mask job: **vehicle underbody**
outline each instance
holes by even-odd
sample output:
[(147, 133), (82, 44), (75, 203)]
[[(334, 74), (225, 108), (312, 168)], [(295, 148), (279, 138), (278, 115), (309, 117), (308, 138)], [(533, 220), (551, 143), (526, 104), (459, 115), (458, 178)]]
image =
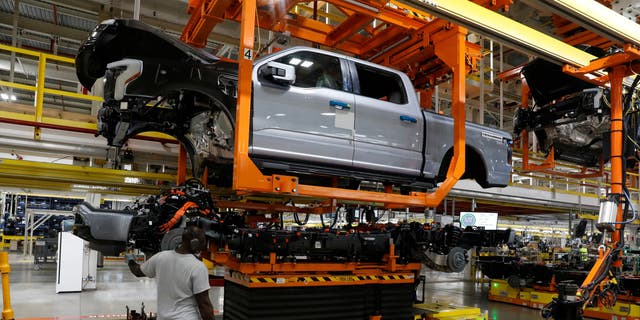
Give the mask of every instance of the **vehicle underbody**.
[[(361, 223), (354, 219), (353, 208), (344, 208), (336, 214), (324, 214), (323, 228), (305, 228), (308, 217), (300, 218), (296, 214), (297, 230), (284, 229), (282, 212), (270, 213), (271, 218), (252, 228), (248, 223), (253, 214), (219, 210), (207, 189), (196, 183), (190, 182), (184, 186), (174, 188), (155, 196), (151, 196), (138, 201), (135, 206), (123, 211), (96, 210), (87, 204), (79, 205), (76, 210), (75, 234), (91, 243), (91, 247), (108, 255), (116, 255), (129, 247), (139, 249), (148, 254), (174, 248), (180, 241), (184, 228), (189, 225), (196, 225), (203, 228), (210, 243), (219, 248), (227, 247), (243, 262), (269, 262), (269, 253), (275, 253), (279, 262), (380, 262), (389, 250), (389, 244), (393, 243), (401, 263), (421, 262), (433, 269), (449, 272), (460, 272), (467, 264), (467, 251), (474, 246), (494, 246), (508, 243), (514, 239), (511, 230), (491, 231), (469, 228), (464, 230), (452, 225), (440, 227), (414, 222), (389, 223), (382, 225), (374, 223), (377, 219), (373, 210), (363, 212), (369, 219), (367, 223)], [(337, 228), (336, 222), (341, 214), (348, 224)]]
[(577, 79), (563, 73), (561, 67), (537, 58), (522, 70), (527, 83), (531, 87), (535, 103), (531, 108), (519, 108), (516, 112), (514, 122), (514, 133), (519, 134), (523, 129), (534, 133), (539, 145), (539, 150), (548, 154), (553, 147), (555, 159), (567, 161), (588, 167), (598, 166), (601, 161), (605, 164), (608, 160), (610, 117), (609, 119), (608, 90), (600, 88)]

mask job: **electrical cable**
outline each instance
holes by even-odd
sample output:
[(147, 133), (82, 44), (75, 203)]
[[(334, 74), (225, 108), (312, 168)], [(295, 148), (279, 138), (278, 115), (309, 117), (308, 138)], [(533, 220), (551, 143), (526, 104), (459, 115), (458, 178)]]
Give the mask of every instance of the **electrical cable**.
[(300, 220), (297, 212), (295, 212), (293, 213), (295, 222), (299, 225), (302, 226), (307, 224), (309, 219), (310, 215), (311, 214), (307, 213), (304, 220)]
[(334, 218), (332, 222), (329, 226), (326, 225), (324, 221), (324, 214), (321, 213), (320, 216), (321, 224), (323, 228), (333, 229), (337, 223), (337, 222), (339, 219), (340, 214), (341, 210), (345, 207), (338, 207), (336, 210)]

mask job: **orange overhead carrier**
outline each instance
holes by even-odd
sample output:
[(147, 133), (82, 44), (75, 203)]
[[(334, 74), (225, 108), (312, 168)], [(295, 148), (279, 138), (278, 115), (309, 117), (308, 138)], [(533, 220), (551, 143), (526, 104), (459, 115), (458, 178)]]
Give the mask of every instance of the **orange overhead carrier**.
[(464, 172), (465, 160), (465, 46), (466, 29), (459, 27), (452, 27), (448, 32), (433, 40), (436, 48), (435, 53), (440, 58), (450, 67), (453, 73), (453, 103), (452, 107), (454, 120), (454, 155), (445, 180), (439, 188), (433, 193), (413, 193), (406, 195), (334, 188), (299, 184), (298, 178), (293, 176), (279, 175), (264, 176), (249, 157), (249, 147), (251, 103), (251, 77), (254, 53), (254, 40), (255, 18), (254, 0), (244, 0), (243, 4), (241, 30), (240, 55), (238, 81), (238, 97), (237, 101), (234, 158), (234, 170), (233, 189), (241, 193), (269, 193), (323, 197), (395, 204), (402, 204), (408, 206), (436, 206), (449, 192)]
[[(191, 45), (203, 47), (206, 43), (206, 38), (216, 24), (224, 19), (233, 19), (241, 22), (239, 57), (238, 92), (235, 133), (233, 189), (240, 194), (261, 193), (354, 200), (406, 206), (423, 207), (437, 206), (465, 172), (465, 76), (469, 70), (476, 70), (476, 64), (480, 56), (480, 48), (465, 41), (467, 30), (424, 13), (412, 11), (397, 4), (392, 6), (383, 1), (355, 2), (342, 0), (329, 0), (325, 2), (337, 8), (346, 18), (331, 25), (299, 14), (291, 14), (292, 8), (303, 3), (296, 1), (251, 0), (240, 3), (233, 0), (191, 0), (188, 9), (191, 17), (180, 38)], [(369, 60), (408, 72), (422, 91), (442, 76), (452, 72), (452, 115), (454, 119), (454, 155), (444, 181), (434, 193), (414, 193), (403, 195), (386, 192), (377, 192), (343, 189), (300, 184), (297, 177), (284, 175), (263, 175), (248, 156), (250, 129), (251, 76), (253, 60), (261, 48), (254, 48), (255, 26), (275, 31), (288, 31), (293, 36), (348, 52)], [(511, 4), (510, 0), (495, 1), (479, 0), (475, 2), (495, 10), (504, 8)]]

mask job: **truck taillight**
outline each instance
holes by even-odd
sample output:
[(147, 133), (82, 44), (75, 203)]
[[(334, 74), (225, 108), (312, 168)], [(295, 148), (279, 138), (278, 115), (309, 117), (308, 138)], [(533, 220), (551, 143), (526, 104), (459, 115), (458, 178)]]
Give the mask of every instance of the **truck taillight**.
[(511, 164), (512, 162), (512, 152), (513, 154), (512, 147), (512, 140), (510, 139), (504, 139), (503, 137), (503, 141), (505, 142), (507, 149), (507, 163)]

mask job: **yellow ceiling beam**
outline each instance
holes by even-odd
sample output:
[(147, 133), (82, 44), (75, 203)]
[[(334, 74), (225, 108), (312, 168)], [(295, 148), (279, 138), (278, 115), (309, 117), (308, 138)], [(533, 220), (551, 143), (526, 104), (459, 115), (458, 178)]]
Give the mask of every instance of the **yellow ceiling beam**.
[(7, 159), (0, 159), (0, 185), (24, 188), (33, 188), (47, 190), (74, 191), (84, 190), (97, 193), (137, 195), (145, 193), (157, 193), (166, 183), (173, 184), (176, 180), (176, 176), (172, 174), (142, 172), (89, 167), (50, 163), (45, 163), (21, 160)]
[(543, 33), (524, 25), (498, 13), (467, 0), (395, 0), (414, 11), (431, 14), (460, 25), (470, 30), (510, 46), (518, 48), (531, 54), (559, 64), (568, 64), (580, 67), (588, 65), (596, 57)]
[[(71, 195), (67, 197), (82, 198), (77, 194), (94, 193), (101, 194), (108, 198), (109, 195), (118, 196), (132, 196), (136, 197), (142, 194), (156, 194), (162, 189), (158, 186), (152, 186), (146, 185), (131, 187), (123, 186), (111, 187), (91, 186), (76, 185), (71, 182), (62, 182), (44, 181), (36, 179), (24, 178), (8, 178), (0, 176), (0, 184), (5, 188), (13, 188), (20, 189), (22, 193), (42, 196), (47, 194), (47, 192), (68, 192), (77, 196)], [(50, 195), (57, 197), (64, 197), (64, 195)]]
[(561, 16), (583, 27), (604, 37), (622, 44), (628, 43), (636, 45), (640, 45), (640, 26), (634, 21), (628, 19), (607, 7), (596, 1), (574, 0), (537, 0), (535, 5), (540, 5)]

